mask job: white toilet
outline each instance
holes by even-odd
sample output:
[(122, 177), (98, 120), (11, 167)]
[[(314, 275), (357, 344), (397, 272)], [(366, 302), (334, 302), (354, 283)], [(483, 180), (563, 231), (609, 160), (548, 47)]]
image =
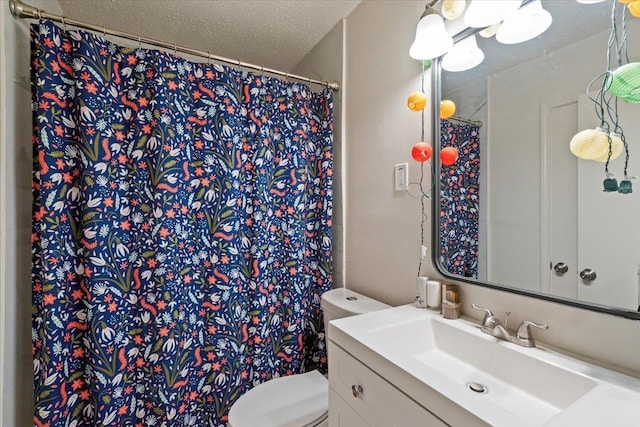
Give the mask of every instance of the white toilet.
[[(247, 392), (238, 399), (230, 409), (227, 427), (322, 427), (328, 425), (328, 380), (316, 370), (307, 373), (281, 377), (263, 383)], [(385, 309), (391, 307), (383, 303), (343, 288), (339, 288), (328, 291), (322, 295), (321, 302), (324, 317), (325, 335), (328, 330), (328, 321), (336, 319)]]

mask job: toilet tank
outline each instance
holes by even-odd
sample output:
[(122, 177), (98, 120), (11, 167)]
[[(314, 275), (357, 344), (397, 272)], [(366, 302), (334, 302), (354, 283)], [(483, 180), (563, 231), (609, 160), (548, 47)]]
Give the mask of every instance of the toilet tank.
[(328, 330), (328, 323), (329, 321), (355, 315), (391, 308), (392, 307), (381, 302), (349, 290), (344, 288), (336, 288), (324, 293), (321, 298), (321, 305), (323, 310), (325, 333), (326, 334)]

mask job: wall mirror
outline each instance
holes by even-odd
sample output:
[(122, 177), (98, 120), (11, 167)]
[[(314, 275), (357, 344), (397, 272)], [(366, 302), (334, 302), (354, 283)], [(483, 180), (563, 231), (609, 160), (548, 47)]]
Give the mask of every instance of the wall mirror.
[[(433, 100), (449, 99), (456, 103), (454, 118), (441, 121), (437, 110), (433, 114), (433, 146), (455, 145), (461, 155), (451, 168), (434, 164), (435, 188), (440, 188), (440, 197), (434, 198), (432, 243), (434, 262), (440, 273), (450, 278), (640, 320), (640, 181), (631, 180), (633, 193), (604, 192), (605, 163), (577, 159), (569, 150), (570, 139), (580, 130), (597, 127), (600, 123), (587, 90), (589, 83), (607, 69), (607, 49), (611, 31), (613, 0), (592, 4), (563, 0), (542, 0), (542, 6), (553, 16), (551, 26), (540, 36), (519, 44), (501, 44), (495, 37), (485, 38), (468, 28), (457, 34), (455, 42), (474, 40), (485, 56), (481, 64), (465, 71), (447, 71), (445, 59), (436, 59), (432, 68)], [(640, 104), (618, 100), (617, 113), (629, 147), (628, 176), (640, 175)], [(629, 62), (640, 62), (640, 20), (626, 13), (627, 53)], [(620, 181), (624, 179), (625, 153), (609, 162), (608, 169)], [(620, 35), (622, 5), (616, 3), (617, 30)], [(612, 53), (610, 70), (617, 68), (616, 55)], [(595, 92), (601, 87), (601, 80), (590, 87)]]

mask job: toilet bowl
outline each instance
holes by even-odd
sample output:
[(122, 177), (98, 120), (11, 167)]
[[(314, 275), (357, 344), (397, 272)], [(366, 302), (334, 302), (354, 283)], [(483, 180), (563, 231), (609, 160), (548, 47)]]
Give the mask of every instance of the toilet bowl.
[[(328, 425), (328, 381), (318, 370), (305, 373), (282, 377), (267, 381), (252, 389), (243, 395), (234, 403), (229, 412), (228, 427), (323, 427)], [(336, 319), (385, 309), (391, 306), (343, 288), (339, 288), (328, 291), (322, 295), (321, 305), (323, 310), (325, 337), (328, 330), (328, 321)]]

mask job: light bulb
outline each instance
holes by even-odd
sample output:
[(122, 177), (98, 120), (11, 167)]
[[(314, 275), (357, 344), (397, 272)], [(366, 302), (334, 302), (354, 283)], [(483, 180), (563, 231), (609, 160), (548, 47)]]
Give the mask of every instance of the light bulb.
[(456, 110), (456, 106), (454, 102), (450, 100), (441, 100), (440, 107), (440, 118), (443, 119), (448, 119), (454, 115)]
[(640, 0), (639, 0), (631, 2), (627, 6), (628, 10), (630, 14), (637, 18), (640, 18)]
[(606, 78), (605, 87), (611, 94), (621, 97), (629, 97), (640, 96), (640, 62), (632, 62), (623, 65), (608, 74)]
[(570, 141), (570, 151), (578, 158), (589, 160), (594, 160), (602, 156), (606, 151), (607, 153), (609, 147), (607, 134), (600, 128), (594, 129), (587, 129), (577, 133)]

